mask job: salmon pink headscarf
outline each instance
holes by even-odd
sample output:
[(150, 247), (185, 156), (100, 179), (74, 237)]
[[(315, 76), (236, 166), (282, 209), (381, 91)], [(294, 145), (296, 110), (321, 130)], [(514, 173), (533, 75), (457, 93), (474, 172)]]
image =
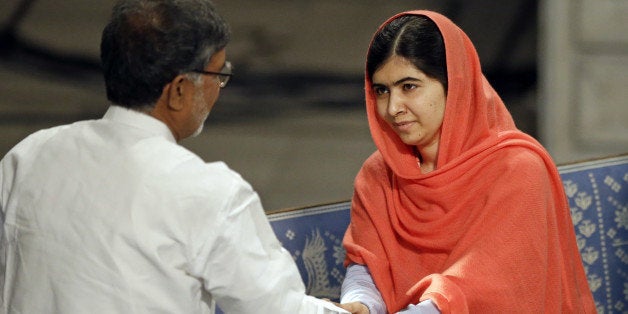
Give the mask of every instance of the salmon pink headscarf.
[(372, 137), (378, 149), (364, 164), (356, 178), (351, 214), (351, 222), (344, 239), (347, 256), (345, 264), (358, 263), (368, 267), (390, 313), (430, 298), (443, 313), (514, 313), (518, 312), (537, 313), (596, 312), (577, 247), (568, 205), (557, 169), (548, 153), (536, 140), (518, 130), (504, 104), (482, 74), (477, 52), (466, 34), (445, 16), (429, 11), (410, 11), (393, 16), (382, 27), (401, 15), (424, 15), (436, 23), (444, 39), (448, 79), (448, 90), (436, 169), (426, 174), (422, 173), (413, 147), (404, 144), (396, 134), (377, 114), (375, 98), (367, 72), (365, 82), (367, 115)]

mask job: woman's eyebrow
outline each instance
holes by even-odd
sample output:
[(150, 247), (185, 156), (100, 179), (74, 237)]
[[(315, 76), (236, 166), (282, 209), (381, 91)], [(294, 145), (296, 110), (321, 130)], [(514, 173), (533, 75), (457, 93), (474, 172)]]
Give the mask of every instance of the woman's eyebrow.
[[(391, 85), (396, 86), (397, 86), (405, 83), (410, 81), (413, 82), (421, 82), (421, 79), (413, 77), (405, 77), (401, 79), (396, 81)], [(386, 86), (386, 84), (374, 82), (372, 84), (373, 87), (378, 86)]]
[(394, 82), (393, 85), (396, 86), (405, 83), (409, 81), (422, 81), (418, 78), (410, 77), (407, 77), (403, 78)]

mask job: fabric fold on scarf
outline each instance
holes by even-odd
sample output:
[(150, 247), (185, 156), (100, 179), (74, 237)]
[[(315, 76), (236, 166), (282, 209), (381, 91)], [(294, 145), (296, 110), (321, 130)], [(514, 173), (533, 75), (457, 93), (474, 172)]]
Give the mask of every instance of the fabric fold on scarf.
[(503, 102), (482, 74), (478, 56), (469, 38), (451, 21), (438, 13), (427, 11), (410, 11), (391, 17), (382, 27), (399, 16), (410, 14), (427, 16), (435, 22), (443, 35), (448, 71), (448, 92), (436, 170), (423, 175), (412, 147), (404, 144), (390, 127), (377, 115), (375, 99), (368, 74), (365, 80), (367, 116), (372, 136), (378, 149), (365, 163), (356, 177), (350, 224), (344, 239), (347, 256), (345, 264), (354, 263), (367, 265), (390, 313), (429, 298), (445, 313), (490, 312), (594, 312), (595, 308), (582, 266), (563, 186), (553, 160), (537, 141), (517, 129)]

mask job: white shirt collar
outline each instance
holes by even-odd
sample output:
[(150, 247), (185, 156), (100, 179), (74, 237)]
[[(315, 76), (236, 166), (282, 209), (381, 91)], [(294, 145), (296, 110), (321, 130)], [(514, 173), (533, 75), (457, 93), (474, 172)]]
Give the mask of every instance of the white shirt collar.
[(151, 132), (157, 135), (161, 135), (170, 141), (176, 143), (176, 139), (167, 125), (161, 121), (147, 114), (134, 110), (119, 106), (111, 105), (104, 115), (102, 119), (113, 121)]

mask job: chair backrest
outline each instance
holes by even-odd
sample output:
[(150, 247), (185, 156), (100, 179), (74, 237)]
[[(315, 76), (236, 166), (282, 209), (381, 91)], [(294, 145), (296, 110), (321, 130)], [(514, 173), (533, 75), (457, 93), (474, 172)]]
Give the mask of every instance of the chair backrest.
[(338, 300), (345, 271), (343, 264), (345, 256), (345, 252), (342, 246), (342, 240), (350, 219), (350, 201), (315, 206), (288, 211), (268, 214), (268, 218), (276, 235), (283, 245), (292, 255), (296, 262), (306, 287), (308, 294), (322, 298), (328, 298), (332, 300)]
[(568, 199), (578, 244), (589, 285), (595, 299), (598, 313), (624, 313), (628, 308), (628, 169), (628, 154), (623, 156), (613, 157), (564, 165), (558, 167)]
[[(569, 201), (573, 221), (579, 247), (591, 290), (594, 296), (599, 313), (620, 311), (628, 309), (628, 267), (627, 237), (628, 221), (628, 155), (562, 165), (558, 167)], [(269, 213), (268, 217), (277, 237), (292, 255), (297, 264), (310, 295), (337, 300), (345, 272), (343, 264), (345, 253), (341, 242), (350, 218), (350, 201), (320, 205), (273, 213)]]

